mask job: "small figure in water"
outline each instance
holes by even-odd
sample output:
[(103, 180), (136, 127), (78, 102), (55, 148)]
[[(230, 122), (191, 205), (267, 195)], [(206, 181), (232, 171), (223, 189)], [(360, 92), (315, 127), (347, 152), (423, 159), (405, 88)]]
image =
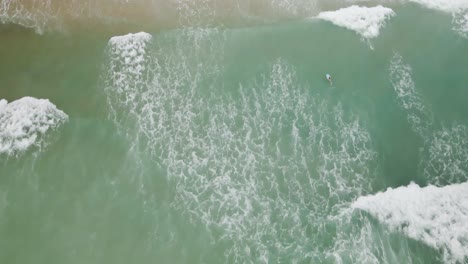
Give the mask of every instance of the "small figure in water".
[(333, 85), (332, 80), (332, 78), (330, 74), (326, 74), (326, 77), (330, 84), (331, 85)]

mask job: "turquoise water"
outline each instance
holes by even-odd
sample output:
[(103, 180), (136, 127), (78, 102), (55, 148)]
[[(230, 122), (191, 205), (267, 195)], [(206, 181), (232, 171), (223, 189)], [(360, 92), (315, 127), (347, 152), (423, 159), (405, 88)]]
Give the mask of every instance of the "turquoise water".
[[(26, 96), (48, 99), (69, 116), (68, 121), (41, 139), (47, 144), (44, 148), (0, 156), (0, 262), (5, 263), (431, 263), (456, 262), (443, 252), (388, 228), (365, 213), (349, 210), (351, 203), (359, 197), (415, 182), (422, 186), (433, 184), (440, 186), (466, 182), (468, 167), (468, 105), (465, 98), (468, 94), (468, 41), (454, 31), (450, 15), (409, 4), (391, 6), (397, 15), (388, 21), (378, 37), (367, 42), (354, 32), (317, 19), (299, 19), (242, 27), (184, 27), (109, 40), (112, 36), (130, 33), (117, 30), (36, 33), (10, 24), (0, 26), (0, 97), (11, 102)], [(324, 77), (327, 72), (333, 75), (332, 87)], [(409, 75), (414, 84), (402, 82)]]

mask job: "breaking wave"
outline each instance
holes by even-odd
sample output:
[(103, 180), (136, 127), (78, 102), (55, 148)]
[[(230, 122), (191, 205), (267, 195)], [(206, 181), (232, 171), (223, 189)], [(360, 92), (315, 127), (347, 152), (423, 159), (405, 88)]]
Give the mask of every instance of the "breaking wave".
[(0, 154), (13, 155), (24, 152), (34, 146), (40, 148), (45, 147), (47, 141), (43, 139), (49, 131), (55, 129), (68, 120), (68, 116), (54, 105), (46, 99), (38, 99), (30, 97), (25, 97), (9, 103), (5, 100), (0, 100)]
[(334, 11), (322, 12), (318, 15), (318, 18), (332, 22), (334, 24), (354, 31), (364, 39), (369, 40), (378, 36), (382, 27), (383, 27), (386, 21), (395, 15), (395, 13), (392, 9), (381, 6), (370, 7), (362, 7), (354, 5)]
[(468, 259), (468, 183), (450, 185), (443, 187), (430, 186), (422, 188), (413, 183), (406, 187), (401, 187), (394, 189), (389, 188), (387, 191), (369, 196), (360, 197), (351, 207), (365, 211), (385, 224), (392, 230), (400, 232), (413, 239), (420, 241), (441, 252), (445, 263), (465, 263)]

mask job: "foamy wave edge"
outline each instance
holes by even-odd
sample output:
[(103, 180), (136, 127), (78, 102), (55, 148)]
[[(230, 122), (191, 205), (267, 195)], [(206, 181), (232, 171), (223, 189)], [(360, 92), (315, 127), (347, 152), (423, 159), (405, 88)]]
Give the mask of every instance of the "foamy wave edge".
[(55, 129), (68, 120), (68, 115), (59, 109), (47, 99), (38, 99), (31, 97), (24, 97), (9, 104), (5, 99), (0, 100), (0, 155), (5, 154), (9, 156), (23, 152), (34, 146), (40, 147), (46, 144), (40, 139), (49, 131)]
[(386, 225), (393, 231), (400, 232), (409, 237), (419, 241), (437, 250), (441, 251), (444, 262), (449, 263), (462, 263), (468, 259), (468, 182), (460, 184), (455, 184), (443, 187), (437, 187), (433, 186), (421, 187), (414, 183), (404, 187), (399, 187), (394, 189), (390, 188), (383, 192), (372, 195), (360, 197), (352, 204), (351, 208), (365, 211)]

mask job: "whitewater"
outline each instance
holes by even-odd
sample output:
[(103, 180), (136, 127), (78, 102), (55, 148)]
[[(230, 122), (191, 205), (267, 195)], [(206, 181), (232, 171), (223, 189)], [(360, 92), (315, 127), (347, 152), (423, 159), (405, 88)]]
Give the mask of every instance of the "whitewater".
[[(468, 75), (468, 0), (445, 0), (240, 0), (223, 2), (208, 0), (104, 0), (100, 1), (0, 0), (0, 227), (0, 263), (438, 263), (459, 264), (468, 262), (468, 106), (466, 102)], [(324, 76), (328, 73), (334, 77), (332, 86)]]

